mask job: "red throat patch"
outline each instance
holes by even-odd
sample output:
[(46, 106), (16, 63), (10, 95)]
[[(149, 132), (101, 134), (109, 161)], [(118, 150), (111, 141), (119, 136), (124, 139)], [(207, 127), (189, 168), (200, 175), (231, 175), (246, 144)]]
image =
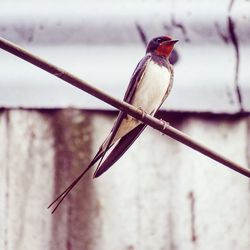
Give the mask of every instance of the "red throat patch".
[(157, 55), (159, 56), (163, 56), (168, 57), (172, 51), (174, 46), (173, 44), (162, 44), (161, 46), (160, 44), (156, 51)]

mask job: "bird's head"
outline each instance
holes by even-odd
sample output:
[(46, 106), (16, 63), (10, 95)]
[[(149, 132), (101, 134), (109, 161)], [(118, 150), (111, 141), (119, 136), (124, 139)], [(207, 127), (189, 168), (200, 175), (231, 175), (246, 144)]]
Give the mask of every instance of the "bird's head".
[(152, 39), (147, 46), (146, 54), (147, 53), (149, 53), (157, 55), (157, 56), (164, 57), (168, 58), (170, 55), (174, 47), (174, 44), (179, 41), (177, 40), (172, 39), (170, 36), (161, 36)]

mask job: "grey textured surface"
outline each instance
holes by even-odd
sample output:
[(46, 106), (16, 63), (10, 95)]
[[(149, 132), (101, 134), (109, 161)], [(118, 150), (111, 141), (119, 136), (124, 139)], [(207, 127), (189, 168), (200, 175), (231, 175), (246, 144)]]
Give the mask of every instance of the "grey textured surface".
[[(176, 47), (178, 59), (175, 69), (175, 84), (172, 94), (163, 109), (178, 111), (189, 111), (223, 113), (235, 113), (250, 110), (250, 81), (248, 56), (250, 52), (249, 43), (250, 39), (249, 30), (249, 21), (250, 5), (249, 1), (239, 1), (225, 0), (217, 2), (205, 1), (191, 1), (186, 0), (170, 1), (96, 1), (46, 2), (39, 4), (33, 1), (21, 1), (12, 0), (2, 2), (0, 13), (0, 35), (23, 46), (38, 55), (72, 72), (96, 86), (118, 97), (122, 97), (136, 64), (144, 56), (145, 40), (163, 34), (171, 35), (181, 40)], [(74, 107), (92, 109), (113, 109), (93, 98), (83, 94), (58, 80), (0, 50), (0, 106), (9, 107), (44, 108), (57, 108)]]
[[(169, 138), (151, 129), (147, 129), (127, 153), (113, 168), (100, 178), (93, 180), (90, 174), (85, 177), (52, 217), (46, 207), (60, 191), (64, 189), (89, 161), (111, 128), (114, 118), (111, 113), (89, 112), (70, 109), (68, 110), (33, 111), (27, 110), (5, 110), (0, 113), (0, 139), (1, 143), (0, 158), (0, 248), (4, 250), (55, 249), (65, 250), (72, 249), (127, 249), (199, 249), (248, 250), (250, 243), (250, 202), (249, 180)], [(176, 113), (165, 117), (171, 124), (224, 155), (245, 166), (249, 165), (249, 117), (240, 118), (226, 117), (183, 115)]]

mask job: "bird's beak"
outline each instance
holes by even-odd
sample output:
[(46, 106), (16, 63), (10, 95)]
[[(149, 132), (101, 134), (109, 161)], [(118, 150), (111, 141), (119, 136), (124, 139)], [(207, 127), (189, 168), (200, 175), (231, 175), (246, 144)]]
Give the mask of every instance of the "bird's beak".
[(170, 41), (166, 41), (162, 43), (168, 45), (169, 44), (173, 45), (179, 41), (180, 40), (168, 40)]
[(177, 40), (172, 40), (169, 42), (174, 44), (178, 42), (180, 40), (175, 39)]

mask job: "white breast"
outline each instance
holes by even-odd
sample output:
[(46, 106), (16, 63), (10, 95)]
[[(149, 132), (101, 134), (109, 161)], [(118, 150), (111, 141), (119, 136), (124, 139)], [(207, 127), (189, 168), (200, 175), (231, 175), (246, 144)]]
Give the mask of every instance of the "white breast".
[[(168, 88), (170, 80), (170, 73), (166, 67), (162, 67), (150, 60), (147, 64), (145, 72), (138, 86), (135, 94), (132, 100), (131, 104), (137, 107), (142, 108), (145, 112), (149, 114), (155, 111), (160, 105)], [(114, 143), (134, 128), (140, 124), (140, 122), (128, 115), (122, 122), (113, 140)]]
[(159, 107), (166, 92), (168, 88), (170, 80), (170, 73), (168, 69), (166, 67), (160, 66), (153, 61), (151, 59), (147, 64), (144, 76), (142, 78), (138, 87), (135, 95), (132, 101), (132, 105), (142, 108), (146, 113), (150, 113), (154, 111), (155, 109)]

